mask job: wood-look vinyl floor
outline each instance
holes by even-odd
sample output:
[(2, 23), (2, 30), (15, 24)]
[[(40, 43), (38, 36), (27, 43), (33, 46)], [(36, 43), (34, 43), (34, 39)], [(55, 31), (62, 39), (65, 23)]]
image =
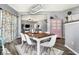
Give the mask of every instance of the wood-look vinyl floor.
[(65, 42), (65, 39), (57, 39), (55, 46), (57, 48), (64, 51), (63, 55), (76, 55), (74, 53), (64, 46)]
[[(54, 47), (64, 51), (63, 55), (76, 55), (74, 53), (64, 46), (65, 42), (65, 40), (63, 39), (58, 39), (57, 38), (56, 43)], [(17, 53), (14, 42), (10, 42), (12, 43), (7, 43), (6, 42), (5, 47), (8, 48), (11, 53), (11, 54), (16, 55), (18, 55), (18, 51)]]

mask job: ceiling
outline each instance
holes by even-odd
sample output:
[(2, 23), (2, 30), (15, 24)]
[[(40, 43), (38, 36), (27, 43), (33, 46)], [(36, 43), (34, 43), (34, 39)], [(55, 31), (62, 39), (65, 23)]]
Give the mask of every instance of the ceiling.
[(31, 4), (10, 4), (8, 5), (17, 11), (20, 12), (28, 12), (30, 7), (33, 5)]
[[(75, 7), (79, 6), (79, 4), (42, 4), (41, 6), (43, 7), (39, 10), (42, 11), (62, 11)], [(30, 8), (35, 4), (8, 4), (8, 5), (16, 10), (16, 11), (21, 12), (29, 12)]]

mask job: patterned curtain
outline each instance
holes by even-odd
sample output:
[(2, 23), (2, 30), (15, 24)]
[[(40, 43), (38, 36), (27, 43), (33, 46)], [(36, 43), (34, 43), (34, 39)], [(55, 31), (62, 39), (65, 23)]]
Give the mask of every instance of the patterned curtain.
[(7, 11), (3, 10), (2, 15), (2, 20), (3, 32), (3, 37), (4, 37), (6, 42), (9, 42), (16, 38), (17, 33), (16, 33), (17, 31), (16, 27), (17, 29), (17, 16), (15, 16)]
[(12, 15), (12, 23), (11, 28), (12, 26), (12, 32), (11, 30), (12, 34), (12, 40), (15, 39), (16, 39), (17, 35), (17, 17), (14, 15)]
[(0, 37), (2, 37), (2, 32), (1, 34), (2, 30), (2, 18), (1, 20), (2, 15), (1, 14), (2, 10), (0, 10)]

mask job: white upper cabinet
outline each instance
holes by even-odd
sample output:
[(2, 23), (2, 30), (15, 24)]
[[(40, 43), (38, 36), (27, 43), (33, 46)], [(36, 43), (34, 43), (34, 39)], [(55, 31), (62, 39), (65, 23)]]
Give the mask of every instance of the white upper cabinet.
[(79, 20), (79, 14), (76, 14), (68, 16), (68, 21), (72, 21)]

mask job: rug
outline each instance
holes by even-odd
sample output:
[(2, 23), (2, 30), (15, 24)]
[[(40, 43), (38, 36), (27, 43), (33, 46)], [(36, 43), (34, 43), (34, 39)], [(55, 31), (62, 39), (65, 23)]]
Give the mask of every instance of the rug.
[[(29, 45), (24, 45), (22, 46), (22, 45), (16, 45), (15, 47), (16, 47), (16, 48), (19, 54), (21, 55), (37, 55), (36, 47), (35, 48), (31, 47), (29, 48)], [(41, 55), (62, 55), (64, 51), (61, 50), (56, 48), (51, 48), (51, 51), (48, 49), (46, 51), (44, 47), (40, 47), (41, 48), (41, 53), (40, 53)], [(50, 51), (50, 54), (49, 54)], [(52, 50), (52, 49), (54, 49)], [(54, 50), (54, 52), (53, 51)], [(29, 48), (29, 49), (28, 48)]]

